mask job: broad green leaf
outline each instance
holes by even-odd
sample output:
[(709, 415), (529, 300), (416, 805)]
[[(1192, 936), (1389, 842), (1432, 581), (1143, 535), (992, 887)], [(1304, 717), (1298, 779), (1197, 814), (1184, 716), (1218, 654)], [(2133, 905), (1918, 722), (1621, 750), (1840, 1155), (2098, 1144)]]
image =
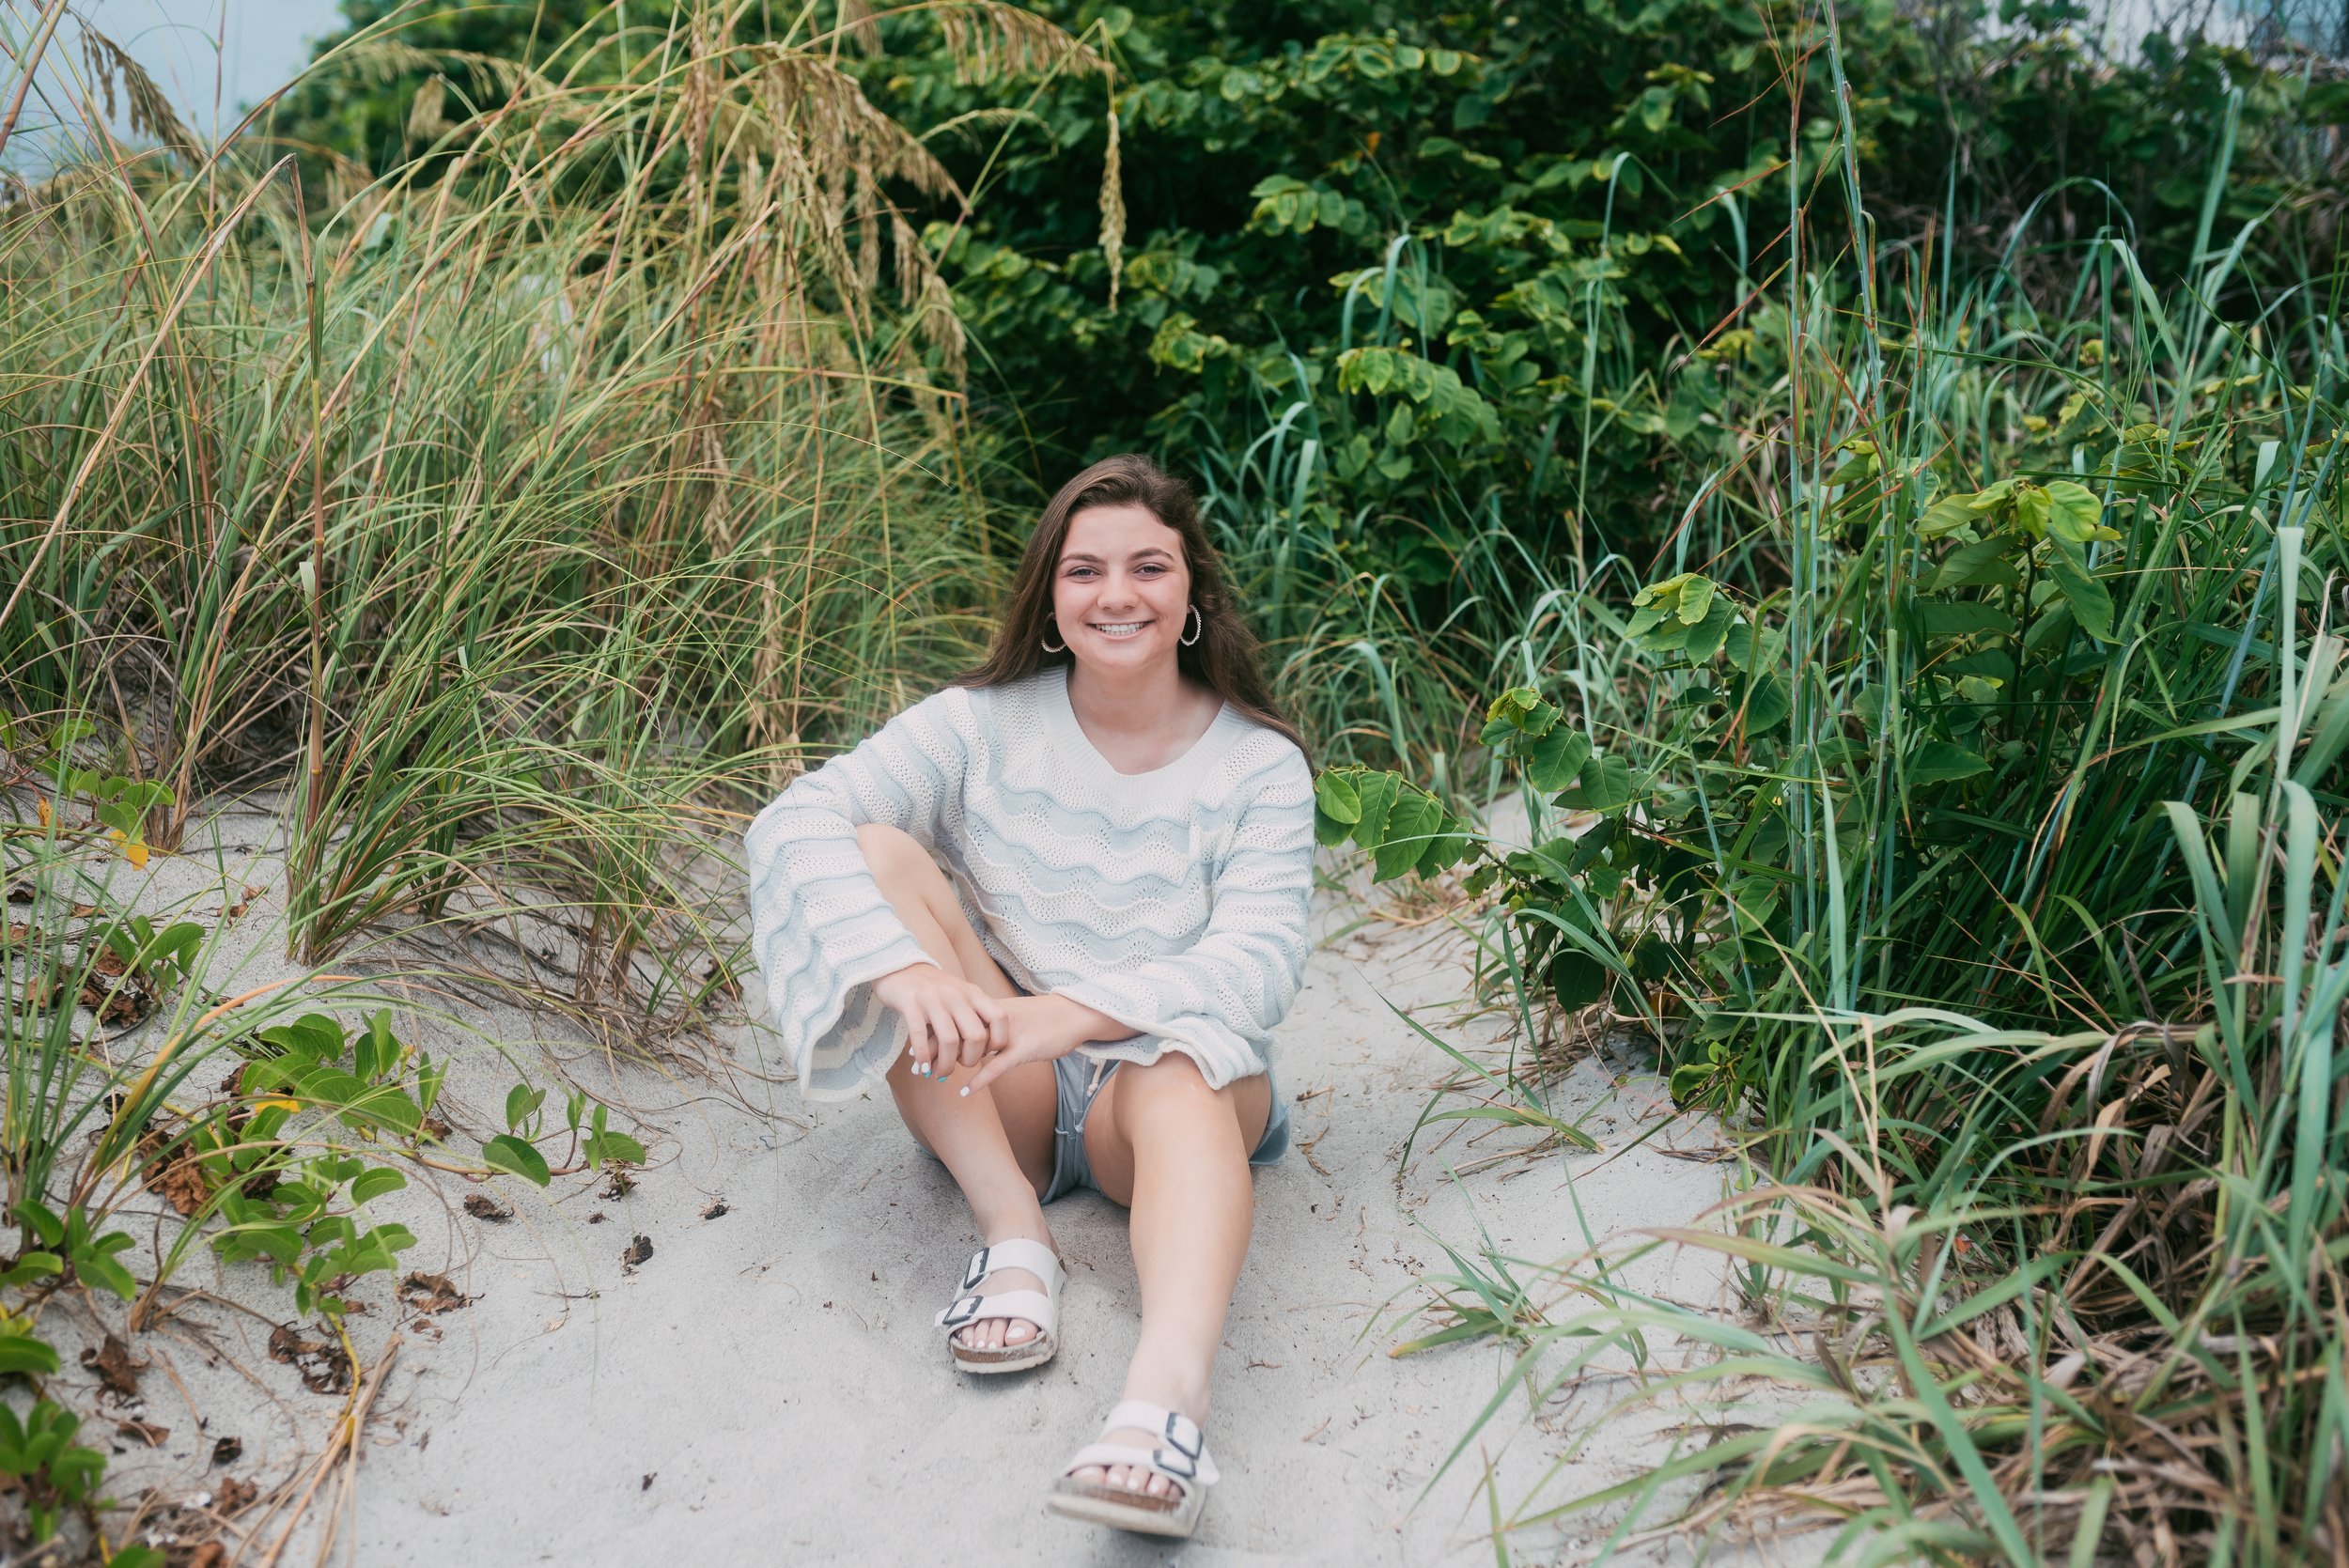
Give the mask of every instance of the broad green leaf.
[(1986, 771), (1989, 765), (1980, 756), (1961, 745), (1945, 741), (1932, 741), (1921, 747), (1911, 760), (1906, 771), (1911, 784), (1928, 784), (1968, 778)]
[(1753, 666), (1753, 655), (1757, 641), (1756, 629), (1750, 622), (1740, 620), (1734, 623), (1724, 636), (1723, 644), (1731, 663), (1737, 668), (1750, 671)]
[(1352, 831), (1352, 825), (1329, 816), (1316, 802), (1315, 812), (1315, 836), (1316, 844), (1325, 846), (1334, 846), (1345, 843)]
[(1582, 731), (1569, 724), (1560, 724), (1521, 753), (1526, 778), (1535, 790), (1549, 794), (1565, 787), (1578, 775), (1593, 749)]
[(1699, 578), (1699, 574), (1684, 572), (1642, 587), (1635, 593), (1632, 603), (1635, 608), (1657, 606), (1669, 609), (1676, 606), (1681, 592), (1688, 583)]
[(1544, 700), (1532, 688), (1515, 688), (1506, 691), (1491, 704), (1487, 711), (1487, 723), (1504, 723), (1533, 737), (1545, 736), (1558, 720), (1558, 708)]
[(2016, 486), (2015, 493), (2016, 521), (2025, 532), (2034, 538), (2046, 536), (2053, 503), (2047, 491), (2036, 484), (2023, 483)]
[(1375, 849), (1387, 836), (1387, 818), (1402, 782), (1396, 774), (1386, 770), (1371, 770), (1361, 775), (1357, 784), (1361, 815), (1352, 830), (1354, 841), (1364, 847)]
[(25, 1334), (0, 1335), (0, 1375), (11, 1374), (37, 1375), (54, 1375), (59, 1372), (59, 1358), (55, 1350), (43, 1341)]
[(1966, 495), (1944, 496), (1932, 504), (1921, 517), (1917, 525), (1919, 534), (1927, 538), (1937, 538), (1973, 524), (1979, 515), (1970, 504), (1972, 497)]
[(2015, 624), (2012, 616), (1991, 606), (1968, 601), (1926, 603), (1917, 607), (1916, 617), (1920, 632), (1928, 638), (2012, 632)]
[(1421, 877), (1433, 877), (1455, 865), (1469, 851), (1472, 841), (1464, 833), (1453, 831), (1460, 825), (1447, 813), (1441, 830), (1430, 842), (1412, 869)]
[(2075, 552), (2077, 547), (2061, 538), (2051, 540), (2048, 555), (2049, 571), (2061, 593), (2071, 606), (2079, 627), (2099, 642), (2111, 643), (2113, 608), (2109, 593), (2102, 582), (2091, 573), (2084, 562)]
[(1627, 632), (1633, 642), (1650, 654), (1660, 655), (1679, 652), (1684, 646), (1690, 629), (1684, 625), (1675, 614), (1666, 613), (1659, 607), (1653, 607), (1640, 614), (1655, 616), (1654, 621), (1642, 629), (1639, 624), (1637, 615)]
[(1623, 758), (1595, 753), (1584, 764), (1579, 772), (1577, 787), (1561, 800), (1565, 803), (1605, 813), (1616, 812), (1629, 804), (1633, 797), (1631, 768)]
[(74, 1260), (74, 1273), (84, 1283), (108, 1289), (125, 1302), (132, 1301), (138, 1289), (131, 1273), (104, 1251), (93, 1250), (78, 1254)]
[(1709, 600), (1710, 610), (1702, 621), (1688, 628), (1684, 640), (1684, 651), (1690, 662), (1700, 664), (1709, 661), (1723, 646), (1729, 631), (1736, 620), (1735, 610), (1726, 596), (1712, 596)]
[(2075, 481), (2058, 479), (2046, 487), (2049, 504), (2046, 525), (2048, 533), (2077, 544), (2121, 536), (2116, 531), (2101, 526), (2102, 504), (2095, 494)]
[(1383, 836), (1374, 847), (1375, 881), (1388, 880), (1410, 869), (1426, 850), (1428, 840), (1439, 827), (1443, 813), (1440, 805), (1432, 796), (1408, 786), (1398, 793), (1387, 815)]
[(390, 1010), (381, 1008), (370, 1016), (366, 1029), (353, 1037), (354, 1066), (360, 1078), (370, 1080), (396, 1068), (401, 1056), (400, 1048), (392, 1032)]
[(509, 1134), (500, 1134), (487, 1141), (483, 1147), (483, 1160), (491, 1168), (509, 1172), (544, 1188), (551, 1182), (551, 1172), (543, 1157), (531, 1143)]
[(342, 1052), (345, 1037), (341, 1024), (330, 1015), (313, 1013), (304, 1015), (290, 1024), (272, 1027), (260, 1032), (260, 1038), (292, 1054), (302, 1055), (323, 1061), (337, 1059)]
[(1846, 442), (1840, 450), (1853, 454), (1829, 475), (1828, 486), (1844, 486), (1871, 477), (1880, 470), (1880, 460), (1876, 444), (1861, 438)]
[(397, 1170), (386, 1167), (377, 1167), (365, 1172), (350, 1186), (350, 1200), (355, 1204), (364, 1204), (375, 1198), (404, 1188), (407, 1184), (405, 1176)]
[(1558, 1005), (1569, 1011), (1579, 1009), (1600, 1000), (1607, 992), (1611, 976), (1605, 966), (1579, 949), (1567, 947), (1560, 950), (1549, 965), (1548, 983)]
[(30, 1198), (18, 1202), (12, 1211), (19, 1222), (39, 1239), (46, 1247), (54, 1249), (63, 1243), (67, 1234), (65, 1222), (53, 1211), (39, 1202)]
[(546, 1091), (534, 1089), (526, 1083), (518, 1082), (509, 1091), (505, 1109), (505, 1117), (510, 1129), (518, 1129), (526, 1119), (536, 1113), (544, 1101)]
[(1790, 707), (1790, 701), (1785, 686), (1774, 673), (1764, 673), (1751, 680), (1743, 703), (1746, 733), (1750, 735), (1773, 729), (1785, 720)]
[(290, 1075), (291, 1084), (298, 1097), (335, 1110), (345, 1110), (366, 1095), (368, 1088), (354, 1074), (335, 1066), (312, 1066), (294, 1069)]
[(39, 1250), (29, 1250), (21, 1254), (9, 1267), (0, 1273), (0, 1287), (20, 1286), (39, 1279), (54, 1277), (62, 1272), (63, 1265), (54, 1252)]
[(607, 1161), (619, 1161), (640, 1165), (644, 1164), (647, 1154), (640, 1141), (626, 1134), (604, 1132), (595, 1137), (588, 1157), (599, 1166)]
[(1931, 591), (1940, 592), (1958, 588), (1986, 586), (2012, 587), (2019, 584), (2019, 575), (2004, 557), (2022, 542), (2016, 535), (2002, 532), (1955, 550), (1944, 560), (1925, 586)]
[(142, 814), (169, 803), (173, 798), (173, 792), (168, 785), (157, 781), (125, 782), (120, 792), (120, 798), (124, 803)]
[(1694, 627), (1704, 619), (1714, 602), (1716, 590), (1713, 582), (1705, 577), (1691, 574), (1683, 584), (1677, 601), (1677, 617), (1684, 626)]
[(1629, 967), (1638, 978), (1650, 982), (1660, 980), (1671, 972), (1674, 955), (1673, 947), (1651, 932), (1641, 937), (1629, 955)]
[(1361, 821), (1361, 804), (1360, 793), (1352, 780), (1337, 770), (1324, 770), (1315, 781), (1315, 800), (1318, 810), (1337, 822), (1351, 825)]

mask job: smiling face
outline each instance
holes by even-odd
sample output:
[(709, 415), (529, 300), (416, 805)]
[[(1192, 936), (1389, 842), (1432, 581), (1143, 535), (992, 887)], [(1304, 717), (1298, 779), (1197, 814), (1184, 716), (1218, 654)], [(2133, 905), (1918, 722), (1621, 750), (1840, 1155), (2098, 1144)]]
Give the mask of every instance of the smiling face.
[(1129, 673), (1163, 661), (1172, 666), (1189, 620), (1190, 580), (1180, 536), (1142, 505), (1122, 505), (1086, 507), (1070, 518), (1053, 578), (1053, 613), (1059, 637), (1079, 663), (1107, 672)]

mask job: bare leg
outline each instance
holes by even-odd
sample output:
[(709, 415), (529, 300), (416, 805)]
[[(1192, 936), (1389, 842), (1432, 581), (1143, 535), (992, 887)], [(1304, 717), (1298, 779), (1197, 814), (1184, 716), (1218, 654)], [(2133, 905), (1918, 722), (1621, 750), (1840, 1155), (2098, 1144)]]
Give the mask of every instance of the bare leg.
[[(1189, 1056), (1170, 1050), (1149, 1067), (1121, 1066), (1103, 1087), (1085, 1124), (1087, 1155), (1105, 1194), (1129, 1206), (1131, 1243), (1143, 1297), (1143, 1327), (1121, 1397), (1160, 1404), (1204, 1424), (1208, 1409), (1212, 1366), (1252, 1226), (1252, 1189), (1248, 1157), (1261, 1139), (1271, 1110), (1269, 1080), (1260, 1075), (1212, 1090)], [(1081, 1469), (1078, 1478), (1173, 1497), (1178, 1488), (1145, 1469), (1120, 1466)], [(1107, 1438), (1149, 1449), (1161, 1435), (1120, 1430)]]
[[(1050, 1175), (1057, 1101), (1052, 1064), (1041, 1062), (1012, 1068), (988, 1088), (967, 1097), (945, 1086), (949, 1079), (913, 1077), (910, 1053), (900, 1053), (886, 1078), (901, 1114), (917, 1140), (944, 1162), (963, 1193), (986, 1245), (1024, 1236), (1052, 1244), (1038, 1199)], [(898, 830), (868, 825), (857, 832), (861, 848), (885, 897), (929, 956), (947, 971), (971, 980), (995, 997), (1018, 994), (973, 932), (944, 875), (919, 844)], [(957, 1337), (966, 1347), (993, 1349), (1034, 1339), (1036, 1327), (1026, 1321), (995, 1319), (967, 1325)], [(982, 1294), (1043, 1289), (1043, 1282), (1026, 1270), (1005, 1268), (988, 1277)], [(970, 1071), (956, 1069), (965, 1082)]]

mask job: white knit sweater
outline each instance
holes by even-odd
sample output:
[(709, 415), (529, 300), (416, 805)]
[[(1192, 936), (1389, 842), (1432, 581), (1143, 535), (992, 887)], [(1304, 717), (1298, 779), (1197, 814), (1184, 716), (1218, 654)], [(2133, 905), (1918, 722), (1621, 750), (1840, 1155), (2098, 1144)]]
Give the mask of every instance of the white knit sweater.
[(903, 1022), (875, 998), (870, 982), (926, 956), (883, 898), (860, 852), (854, 831), (870, 822), (900, 828), (940, 856), (975, 929), (1012, 981), (1032, 993), (1059, 991), (1130, 1027), (1134, 1037), (1080, 1048), (1090, 1056), (1149, 1063), (1169, 1047), (1190, 1054), (1212, 1085), (1268, 1070), (1269, 1036), (1302, 983), (1313, 862), (1313, 793), (1309, 767), (1294, 743), (1226, 706), (1190, 751), (1167, 766), (1140, 775), (1116, 772), (1086, 738), (1069, 705), (1065, 666), (1007, 686), (946, 690), (910, 707), (857, 747), (793, 783), (752, 822), (746, 840), (754, 954), (765, 976), (770, 1008), (807, 1100), (845, 1099), (879, 1083), (903, 1045)]

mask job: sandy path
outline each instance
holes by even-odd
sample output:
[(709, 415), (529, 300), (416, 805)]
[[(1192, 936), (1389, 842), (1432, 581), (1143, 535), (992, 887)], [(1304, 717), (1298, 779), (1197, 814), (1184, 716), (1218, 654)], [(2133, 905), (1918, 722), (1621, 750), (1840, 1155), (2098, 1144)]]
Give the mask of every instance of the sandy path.
[[(1048, 1477), (1114, 1401), (1139, 1304), (1120, 1212), (1092, 1193), (1066, 1198), (1050, 1215), (1070, 1267), (1061, 1358), (1037, 1374), (980, 1383), (951, 1372), (929, 1322), (975, 1237), (944, 1172), (915, 1152), (885, 1103), (821, 1109), (807, 1130), (711, 1103), (668, 1116), (673, 1157), (620, 1203), (572, 1196), (550, 1250), (511, 1225), (482, 1234), (466, 1272), (480, 1299), (445, 1322), (447, 1341), (405, 1358), (387, 1398), (407, 1431), (367, 1455), (359, 1482), (355, 1543), (360, 1562), (748, 1560), (993, 1563), (1160, 1561), (1170, 1549), (1056, 1519), (1039, 1506)], [(1281, 1042), (1283, 1080), (1321, 1172), (1298, 1154), (1259, 1176), (1259, 1229), (1231, 1319), (1209, 1434), (1225, 1473), (1187, 1564), (1490, 1562), (1469, 1464), (1415, 1508), (1425, 1480), (1494, 1388), (1497, 1354), (1474, 1346), (1392, 1360), (1372, 1314), (1443, 1255), (1414, 1218), (1456, 1240), (1471, 1234), (1470, 1202), (1502, 1248), (1536, 1259), (1578, 1250), (1579, 1232), (1556, 1158), (1512, 1181), (1495, 1169), (1441, 1196), (1436, 1160), (1423, 1161), (1398, 1198), (1391, 1172), (1440, 1062), (1377, 998), (1426, 1003), (1458, 989), (1458, 970), (1393, 940), (1369, 960), (1324, 951)], [(1642, 1149), (1579, 1182), (1582, 1211), (1596, 1231), (1686, 1219), (1719, 1192), (1718, 1172)], [(1611, 1147), (1625, 1141), (1653, 1084), (1608, 1085), (1592, 1072), (1585, 1097), (1614, 1096), (1593, 1128)], [(641, 1233), (656, 1250), (631, 1276), (620, 1272), (620, 1248)]]
[[(402, 1340), (348, 1498), (327, 1487), (283, 1560), (315, 1561), (320, 1526), (336, 1521), (329, 1560), (386, 1564), (567, 1562), (1489, 1564), (1483, 1459), (1474, 1452), (1423, 1498), (1428, 1478), (1493, 1392), (1505, 1361), (1491, 1345), (1456, 1346), (1396, 1360), (1383, 1351), (1402, 1336), (1420, 1274), (1449, 1266), (1436, 1237), (1543, 1262), (1580, 1252), (1586, 1234), (1688, 1220), (1721, 1194), (1722, 1169), (1662, 1153), (1710, 1143), (1709, 1130), (1681, 1124), (1626, 1152), (1661, 1111), (1655, 1079), (1579, 1067), (1552, 1108), (1587, 1120), (1601, 1154), (1489, 1164), (1455, 1183), (1445, 1172), (1525, 1135), (1459, 1132), (1394, 1184), (1395, 1158), (1447, 1063), (1388, 1008), (1392, 1000), (1463, 1044), (1479, 1031), (1440, 1022), (1467, 981), (1455, 950), (1412, 933), (1328, 940), (1279, 1039), (1279, 1074), (1310, 1150), (1258, 1174), (1258, 1230), (1230, 1320), (1208, 1437), (1223, 1470), (1197, 1542), (1179, 1549), (1060, 1520), (1041, 1507), (1049, 1479), (1112, 1403), (1134, 1333), (1137, 1296), (1121, 1210), (1081, 1192), (1049, 1212), (1070, 1269), (1060, 1358), (1037, 1374), (981, 1382), (952, 1373), (931, 1322), (976, 1238), (943, 1171), (919, 1154), (881, 1100), (802, 1111), (786, 1085), (765, 1114), (692, 1084), (631, 1070), (614, 1097), (638, 1109), (652, 1165), (623, 1198), (579, 1175), (542, 1194), (506, 1182), (517, 1219), (490, 1224), (456, 1210), (462, 1185), (381, 1201), (424, 1238), (402, 1267), (447, 1271), (474, 1299), (462, 1309), (418, 1320), (372, 1281), (376, 1310), (350, 1322), (365, 1362), (397, 1327)], [(317, 1448), (337, 1405), (267, 1359), (257, 1320), (198, 1303), (184, 1315), (223, 1355), (152, 1335), (188, 1397), (148, 1377), (148, 1417), (177, 1425), (179, 1441), (117, 1461), (119, 1479), (193, 1500), (219, 1483), (205, 1456), (212, 1436), (243, 1435), (246, 1470), (267, 1485)], [(1525, 1423), (1520, 1394), (1484, 1436), (1507, 1505), (1623, 1390), (1610, 1385)], [(1645, 1412), (1612, 1425), (1546, 1493), (1554, 1499), (1623, 1480), (1664, 1451)], [(1690, 1304), (1718, 1304), (1719, 1272), (1694, 1258), (1657, 1258), (1641, 1282)], [(292, 1303), (249, 1267), (225, 1272), (199, 1259), (181, 1274), (288, 1321)], [(1584, 1521), (1514, 1542), (1517, 1563), (1580, 1560), (1594, 1528)], [(458, 1078), (459, 1126), (475, 1125), (506, 1079), (477, 1056)], [(630, 1271), (620, 1254), (640, 1234), (653, 1253)], [(1355, 921), (1324, 908), (1325, 932)]]

